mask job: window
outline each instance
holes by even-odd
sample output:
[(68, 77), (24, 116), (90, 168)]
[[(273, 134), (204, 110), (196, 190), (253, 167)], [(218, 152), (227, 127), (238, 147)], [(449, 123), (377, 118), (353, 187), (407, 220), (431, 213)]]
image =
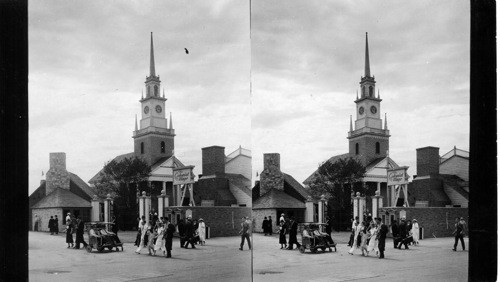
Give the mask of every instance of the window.
[(373, 93), (374, 95), (373, 91), (374, 92), (373, 86), (369, 86), (369, 96), (372, 97), (373, 97)]
[(380, 154), (380, 143), (378, 142), (376, 142), (375, 147), (376, 154)]
[(156, 84), (154, 87), (154, 96), (158, 96), (158, 87)]
[(144, 154), (144, 144), (142, 141), (140, 147), (141, 147), (140, 150), (141, 150), (141, 154)]
[(359, 143), (356, 143), (355, 146), (355, 154), (358, 155), (359, 153)]
[(163, 140), (161, 143), (161, 153), (165, 153), (165, 143)]

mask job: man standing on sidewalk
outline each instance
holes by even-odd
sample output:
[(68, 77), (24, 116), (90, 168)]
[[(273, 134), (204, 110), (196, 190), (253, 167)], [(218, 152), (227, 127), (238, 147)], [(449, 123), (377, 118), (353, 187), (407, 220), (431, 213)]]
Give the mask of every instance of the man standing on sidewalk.
[(465, 221), (463, 221), (463, 217), (459, 219), (458, 217), (456, 218), (455, 229), (453, 233), (453, 234), (455, 237), (455, 241), (453, 249), (453, 251), (456, 251), (457, 245), (459, 239), (461, 242), (462, 248), (465, 252), (465, 245), (463, 237), (464, 237), (465, 233)]
[(379, 259), (383, 259), (385, 256), (384, 257), (385, 245), (386, 235), (388, 232), (389, 231), (387, 226), (381, 222), (381, 218), (377, 217), (376, 220), (377, 224), (379, 227), (377, 235), (378, 243), (379, 255)]
[(241, 237), (241, 241), (239, 250), (243, 250), (243, 247), (245, 239), (246, 238), (249, 248), (250, 249), (251, 249), (250, 234), (251, 230), (250, 229), (250, 222), (248, 217), (242, 217), (241, 229), (239, 233), (240, 233)]

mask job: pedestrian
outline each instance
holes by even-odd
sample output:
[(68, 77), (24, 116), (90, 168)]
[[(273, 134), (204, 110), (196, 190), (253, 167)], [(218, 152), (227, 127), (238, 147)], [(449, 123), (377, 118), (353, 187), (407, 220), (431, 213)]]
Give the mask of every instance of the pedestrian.
[(419, 243), (419, 225), (416, 219), (413, 219), (412, 229), (411, 232), (413, 239), (413, 245), (418, 245)]
[(177, 225), (180, 241), (180, 247), (183, 248), (185, 240), (185, 226), (184, 219), (179, 219), (179, 221)]
[(293, 245), (296, 244), (298, 249), (299, 247), (300, 249), (300, 245), (297, 240), (297, 235), (298, 223), (296, 222), (294, 217), (292, 216), (290, 220), (290, 227), (289, 236), (288, 249), (291, 250), (293, 249)]
[(138, 230), (136, 237), (136, 239), (134, 243), (134, 246), (139, 246), (142, 234), (141, 235), (142, 220), (145, 219), (144, 215), (141, 220), (140, 216), (139, 218), (138, 216), (137, 220), (138, 228), (137, 230)]
[(188, 217), (185, 227), (185, 234), (186, 240), (185, 238), (184, 248), (188, 249), (188, 247), (190, 243), (193, 249), (197, 247), (194, 246), (194, 233), (195, 231), (194, 226), (194, 222), (193, 222), (191, 217)]
[(327, 215), (326, 219), (325, 232), (330, 236), (331, 236), (332, 228), (332, 222), (331, 220)]
[(70, 221), (72, 221), (71, 214), (72, 213), (68, 212), (66, 218), (65, 217), (65, 222)]
[(396, 220), (392, 220), (391, 228), (391, 232), (392, 232), (394, 248), (397, 248), (398, 244), (400, 240), (399, 232), (399, 228)]
[(268, 222), (267, 217), (264, 217), (264, 219), (262, 223), (262, 228), (265, 236), (267, 236), (268, 231), (267, 230)]
[(348, 246), (353, 246), (353, 244), (355, 245), (354, 239), (355, 241), (355, 235), (356, 227), (359, 223), (359, 216), (356, 216), (354, 220), (351, 219), (352, 222), (351, 227), (351, 233), (350, 238), (348, 244)]
[(59, 230), (58, 223), (59, 220), (57, 215), (55, 215), (54, 222), (54, 230), (56, 235), (58, 235)]
[(113, 215), (112, 219), (111, 223), (112, 223), (111, 231), (116, 235), (116, 239), (117, 243), (121, 243), (121, 242), (118, 237), (117, 235), (118, 231), (118, 223), (115, 215), (114, 217)]
[(72, 223), (71, 225), (71, 220), (67, 220), (66, 223), (66, 242), (68, 245), (67, 249), (68, 248), (72, 248), (74, 246), (73, 235), (72, 237), (73, 230)]
[[(140, 226), (139, 230), (141, 235), (140, 236), (140, 241), (138, 245), (138, 247), (135, 252), (138, 254), (139, 254), (143, 247), (145, 242), (146, 234), (148, 231), (148, 225), (147, 225), (145, 220), (141, 220), (140, 222)], [(146, 243), (148, 243), (147, 241)]]
[(39, 218), (37, 214), (35, 214), (34, 217), (34, 226), (33, 230), (36, 232), (38, 232), (39, 226)]
[(405, 249), (409, 249), (408, 246), (408, 238), (409, 234), (408, 233), (408, 229), (405, 218), (401, 218), (401, 221), (399, 227), (399, 233), (401, 240), (399, 243), (398, 248), (399, 249), (401, 249), (401, 247), (404, 243)]
[(378, 242), (377, 240), (378, 226), (375, 222), (371, 222), (371, 227), (369, 231), (370, 232), (369, 237), (369, 242), (367, 250), (369, 254), (369, 252), (375, 251), (378, 256), (379, 249), (378, 251)]
[[(286, 230), (287, 228), (286, 223), (283, 217), (281, 217), (280, 219), (279, 237), (279, 242), (281, 245), (281, 249), (286, 248), (287, 248), (286, 234)], [(281, 218), (283, 218), (283, 220), (281, 220)]]
[(244, 242), (246, 238), (249, 248), (250, 249), (251, 249), (251, 245), (250, 236), (251, 232), (250, 225), (251, 223), (248, 217), (242, 217), (241, 229), (239, 232), (239, 233), (241, 236), (241, 241), (239, 250), (243, 250)]
[(268, 219), (267, 226), (268, 234), (272, 236), (273, 232), (273, 223), (272, 218), (270, 215)]
[[(360, 247), (361, 243), (361, 238), (360, 233), (363, 228), (364, 224), (364, 221), (362, 224), (358, 223), (359, 218), (356, 218), (356, 221), (354, 221), (355, 226), (354, 231), (353, 240), (351, 248), (348, 252), (349, 254), (353, 255), (353, 252)], [(359, 240), (358, 238), (359, 236)]]
[(465, 235), (465, 222), (464, 220), (457, 217), (455, 223), (455, 229), (453, 233), (454, 237), (455, 237), (455, 241), (453, 249), (455, 252), (458, 244), (459, 239), (460, 240), (462, 247), (462, 248), (465, 252), (465, 245), (464, 238), (463, 238)]
[(149, 234), (148, 241), (147, 250), (148, 248), (148, 254), (150, 255), (154, 255), (156, 254), (155, 247), (155, 240), (157, 237), (157, 229), (155, 229), (151, 224), (147, 232)]
[(379, 216), (376, 220), (379, 227), (378, 230), (378, 235), (377, 233), (378, 241), (379, 259), (381, 259), (385, 258), (384, 254), (385, 248), (385, 243), (386, 235), (388, 232), (388, 227), (384, 224), (381, 222), (381, 218)]
[(49, 220), (48, 226), (50, 233), (50, 235), (53, 235), (54, 233), (54, 220), (52, 215)]
[(171, 258), (172, 244), (174, 234), (176, 229), (174, 225), (170, 222), (168, 218), (164, 218), (165, 220), (165, 225), (164, 223), (165, 228), (164, 237), (165, 240), (166, 258)]
[(362, 228), (360, 232), (361, 237), (361, 241), (360, 248), (363, 256), (368, 256), (369, 252), (369, 249), (367, 241), (370, 240), (370, 235), (368, 230), (368, 226), (366, 223)]
[(77, 245), (73, 248), (78, 249), (80, 249), (80, 243), (82, 243), (84, 248), (88, 247), (87, 246), (87, 244), (84, 240), (84, 230), (85, 228), (84, 223), (77, 215), (76, 219), (77, 223), (76, 228), (76, 232), (75, 245)]
[(202, 217), (201, 219), (200, 217), (199, 221), (198, 230), (200, 245), (205, 245), (206, 235), (206, 226)]
[(163, 226), (163, 223), (159, 222), (157, 224), (156, 236), (156, 240), (154, 249), (155, 255), (158, 250), (164, 251), (163, 252), (164, 257), (166, 254), (165, 243), (164, 234), (165, 230)]

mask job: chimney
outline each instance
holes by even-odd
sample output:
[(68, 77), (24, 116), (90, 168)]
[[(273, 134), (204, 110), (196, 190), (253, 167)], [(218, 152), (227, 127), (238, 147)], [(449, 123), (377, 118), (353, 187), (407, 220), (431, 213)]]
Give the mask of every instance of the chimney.
[(221, 146), (212, 146), (208, 147), (202, 148), (202, 173), (204, 176), (215, 175), (225, 175), (225, 158), (226, 160), (225, 152), (225, 148)]
[(275, 189), (283, 191), (284, 189), (284, 178), (283, 174), (280, 169), (280, 153), (270, 153), (268, 154), (264, 154), (264, 169), (260, 175), (260, 196), (268, 192), (272, 189)]
[(50, 153), (49, 157), (50, 167), (46, 174), (46, 196), (55, 190), (55, 189), (60, 188), (70, 190), (70, 176), (66, 168), (66, 154), (62, 152), (56, 153)]
[(417, 157), (417, 176), (421, 176), (438, 175), (439, 173), (440, 158), (439, 153), (439, 148), (435, 147), (427, 146), (429, 147), (418, 148), (416, 149)]

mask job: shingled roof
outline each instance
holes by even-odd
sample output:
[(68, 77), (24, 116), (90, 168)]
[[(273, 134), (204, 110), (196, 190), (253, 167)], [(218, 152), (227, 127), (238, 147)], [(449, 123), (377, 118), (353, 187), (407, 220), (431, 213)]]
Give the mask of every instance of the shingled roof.
[(305, 203), (291, 196), (280, 190), (272, 189), (266, 193), (253, 202), (252, 209), (259, 209), (280, 208), (305, 208)]
[(229, 181), (232, 184), (238, 187), (242, 191), (249, 196), (251, 196), (251, 188), (247, 185), (251, 184), (251, 180), (248, 180), (247, 178), (240, 174), (232, 174), (226, 173), (225, 176)]
[(31, 207), (34, 208), (53, 208), (70, 207), (74, 208), (85, 207), (91, 207), (91, 202), (85, 200), (79, 196), (66, 189), (58, 188), (52, 192), (48, 195)]

